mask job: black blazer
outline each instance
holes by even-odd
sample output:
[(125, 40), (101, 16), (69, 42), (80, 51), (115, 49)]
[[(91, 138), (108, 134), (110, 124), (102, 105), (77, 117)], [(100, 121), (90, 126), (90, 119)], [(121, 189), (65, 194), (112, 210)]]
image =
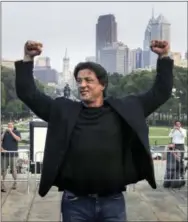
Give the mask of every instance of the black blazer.
[[(36, 88), (33, 76), (33, 62), (16, 61), (15, 63), (16, 73), (16, 91), (19, 98), (39, 117), (48, 123), (46, 142), (44, 153), (43, 166), (39, 190), (39, 194), (44, 197), (52, 186), (58, 186), (58, 175), (60, 167), (64, 161), (70, 139), (71, 133), (72, 132), (79, 114), (82, 108), (82, 104), (62, 97), (53, 99), (42, 93)], [(148, 137), (148, 128), (145, 119), (148, 116), (168, 100), (171, 94), (173, 83), (173, 61), (169, 58), (164, 58), (162, 59), (158, 59), (157, 66), (157, 72), (156, 79), (152, 88), (147, 92), (143, 94), (135, 96), (128, 96), (122, 99), (117, 99), (111, 97), (107, 99), (108, 104), (120, 115), (125, 122), (129, 124), (132, 130), (130, 143), (125, 146), (124, 166), (125, 172), (125, 185), (131, 184), (146, 179), (152, 188), (156, 189), (156, 183), (154, 173), (153, 161), (151, 156)]]

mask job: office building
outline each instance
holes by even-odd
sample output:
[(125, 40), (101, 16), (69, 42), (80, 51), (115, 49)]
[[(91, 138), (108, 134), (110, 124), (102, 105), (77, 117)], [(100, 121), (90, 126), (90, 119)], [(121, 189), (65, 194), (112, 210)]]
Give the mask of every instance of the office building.
[(117, 42), (117, 24), (115, 18), (115, 16), (111, 14), (107, 14), (109, 15), (103, 15), (99, 16), (98, 21), (96, 25), (96, 61), (100, 63), (100, 57), (101, 49), (105, 47), (110, 44), (110, 45), (115, 42)]

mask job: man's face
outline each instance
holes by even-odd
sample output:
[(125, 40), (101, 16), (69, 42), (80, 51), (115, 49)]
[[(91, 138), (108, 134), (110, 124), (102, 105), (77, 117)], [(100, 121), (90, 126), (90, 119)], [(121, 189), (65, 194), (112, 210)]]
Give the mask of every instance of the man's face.
[(86, 102), (87, 103), (94, 102), (96, 99), (104, 97), (103, 96), (103, 94), (104, 86), (101, 85), (99, 81), (94, 72), (88, 69), (83, 69), (78, 72), (77, 79), (78, 88), (80, 95), (81, 100)]
[(181, 123), (180, 122), (176, 122), (175, 125), (175, 126), (179, 128), (180, 126), (181, 128)]
[(174, 149), (175, 147), (175, 145), (173, 144), (169, 144), (168, 147), (170, 150)]
[(13, 129), (14, 126), (13, 123), (8, 123), (8, 127), (9, 129)]

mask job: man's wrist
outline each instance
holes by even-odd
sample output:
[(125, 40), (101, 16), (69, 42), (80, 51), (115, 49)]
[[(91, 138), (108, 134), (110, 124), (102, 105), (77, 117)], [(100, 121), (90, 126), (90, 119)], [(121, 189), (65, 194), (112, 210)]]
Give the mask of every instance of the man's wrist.
[(30, 62), (34, 61), (34, 58), (28, 55), (24, 55), (23, 62)]
[(159, 57), (159, 59), (166, 58), (170, 57), (170, 53), (168, 52), (164, 54), (160, 54)]

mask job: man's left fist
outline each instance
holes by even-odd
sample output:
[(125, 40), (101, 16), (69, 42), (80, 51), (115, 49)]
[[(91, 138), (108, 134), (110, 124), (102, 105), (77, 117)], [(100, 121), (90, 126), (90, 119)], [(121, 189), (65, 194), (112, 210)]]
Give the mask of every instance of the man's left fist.
[(152, 51), (160, 56), (164, 55), (168, 55), (170, 47), (168, 42), (167, 41), (163, 41), (153, 40), (152, 39), (150, 47)]

